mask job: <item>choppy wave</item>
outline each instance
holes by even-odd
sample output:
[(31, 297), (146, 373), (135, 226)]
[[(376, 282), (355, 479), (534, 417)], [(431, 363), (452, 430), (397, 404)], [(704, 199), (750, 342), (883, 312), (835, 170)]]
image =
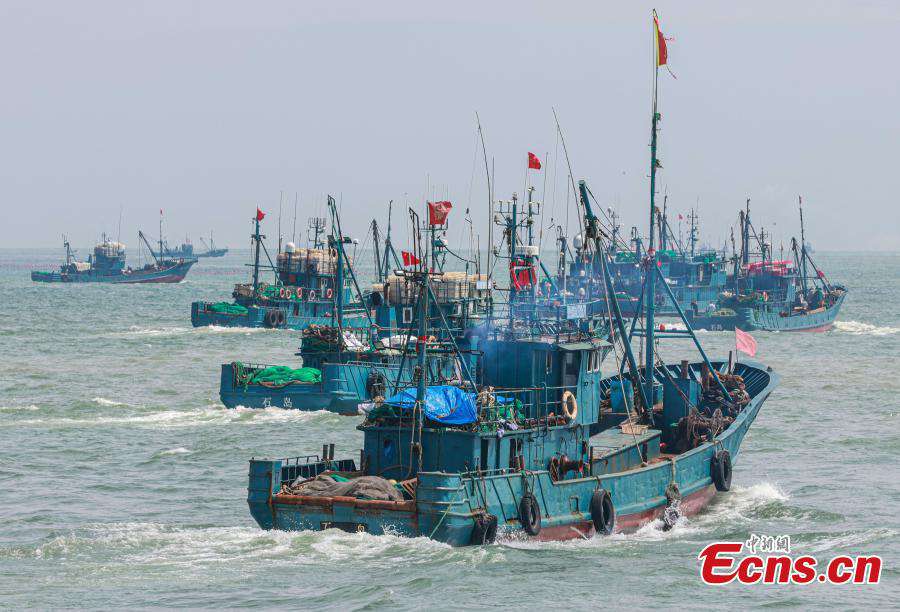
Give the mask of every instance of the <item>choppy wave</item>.
[(157, 456), (162, 456), (183, 455), (190, 454), (194, 452), (188, 448), (180, 447), (175, 448), (164, 450), (157, 453)]
[(882, 326), (878, 326), (862, 322), (852, 321), (835, 321), (834, 325), (835, 329), (841, 332), (857, 335), (885, 336), (895, 334), (900, 332), (900, 327)]
[(135, 406), (129, 403), (112, 400), (106, 398), (100, 397), (94, 397), (91, 401), (101, 406), (110, 407), (114, 407)]
[(223, 527), (170, 525), (157, 523), (134, 522), (91, 524), (72, 532), (52, 537), (37, 545), (0, 548), (0, 556), (19, 558), (28, 557), (44, 559), (111, 558), (134, 565), (150, 564), (177, 567), (210, 565), (257, 561), (273, 564), (286, 563), (298, 566), (337, 562), (386, 568), (428, 561), (439, 563), (447, 562), (470, 563), (494, 559), (502, 552), (495, 547), (457, 549), (427, 538), (409, 538), (391, 535), (352, 534), (337, 530), (293, 532), (265, 531), (255, 527)]
[(131, 413), (118, 412), (113, 414), (100, 413), (81, 417), (54, 417), (25, 419), (4, 423), (0, 423), (0, 427), (14, 425), (60, 427), (84, 427), (122, 424), (155, 428), (188, 427), (234, 423), (251, 425), (278, 422), (336, 423), (347, 417), (323, 410), (317, 411), (305, 411), (276, 408), (257, 409), (240, 407), (232, 409), (214, 406), (200, 409), (186, 410), (165, 410), (153, 412)]
[(260, 327), (255, 328), (247, 327), (231, 327), (211, 325), (213, 326), (193, 327), (182, 327), (178, 326), (170, 327), (149, 327), (131, 326), (128, 331), (122, 332), (118, 332), (111, 334), (114, 337), (135, 337), (139, 338), (144, 337), (176, 337), (191, 334), (244, 334), (274, 332), (278, 332), (282, 330)]
[(9, 412), (32, 411), (36, 411), (41, 409), (38, 406), (33, 404), (28, 405), (12, 406), (0, 406), (0, 412)]

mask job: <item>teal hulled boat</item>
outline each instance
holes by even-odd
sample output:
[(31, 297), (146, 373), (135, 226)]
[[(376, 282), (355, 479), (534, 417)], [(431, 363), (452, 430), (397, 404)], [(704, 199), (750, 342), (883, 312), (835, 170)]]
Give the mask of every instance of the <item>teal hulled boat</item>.
[[(196, 260), (192, 259), (162, 259), (154, 257), (155, 261), (138, 268), (126, 267), (125, 245), (119, 242), (110, 240), (104, 235), (103, 240), (95, 246), (87, 262), (76, 261), (68, 239), (64, 239), (65, 263), (61, 264), (58, 271), (32, 271), (31, 276), (32, 281), (39, 282), (70, 283), (98, 282), (124, 284), (149, 283), (177, 283), (183, 280)], [(144, 236), (139, 231), (139, 237), (146, 243)]]
[[(359, 427), (365, 442), (358, 458), (335, 459), (334, 445), (324, 444), (321, 455), (278, 459), (250, 459), (247, 502), (252, 516), (263, 529), (304, 530), (342, 529), (347, 531), (429, 537), (456, 546), (491, 543), (500, 532), (538, 539), (582, 538), (633, 529), (659, 517), (670, 528), (681, 516), (696, 513), (717, 493), (731, 489), (733, 460), (738, 456), (743, 438), (780, 379), (768, 367), (755, 362), (709, 361), (657, 263), (654, 245), (658, 115), (654, 86), (651, 140), (649, 245), (639, 306), (646, 319), (626, 321), (620, 308), (615, 280), (608, 270), (612, 254), (587, 199), (583, 198), (588, 269), (600, 272), (610, 315), (609, 336), (599, 336), (590, 329), (605, 329), (573, 318), (548, 329), (534, 308), (532, 318), (516, 310), (517, 291), (535, 293), (536, 252), (514, 248), (521, 227), (514, 214), (507, 221), (512, 282), (508, 320), (487, 322), (485, 334), (472, 336), (475, 368), (454, 344), (464, 381), (457, 385), (430, 385), (426, 368), (428, 343), (417, 343), (415, 389), (404, 389), (379, 402)], [(664, 363), (657, 352), (657, 340), (672, 338), (690, 340), (702, 357), (696, 362)], [(424, 336), (433, 271), (423, 264), (412, 276), (421, 286), (417, 308), (418, 337)], [(658, 333), (655, 319), (659, 287), (666, 307), (673, 308), (686, 327)], [(600, 373), (605, 356), (616, 352), (611, 376)], [(634, 337), (643, 338), (641, 355), (631, 348)]]

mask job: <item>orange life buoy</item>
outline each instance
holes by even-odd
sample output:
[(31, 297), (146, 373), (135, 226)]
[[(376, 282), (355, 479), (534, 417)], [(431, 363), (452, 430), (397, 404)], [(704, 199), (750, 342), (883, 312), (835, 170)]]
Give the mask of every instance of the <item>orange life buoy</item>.
[(326, 298), (331, 299), (333, 295), (333, 291), (332, 288), (328, 288), (326, 291)]
[(296, 296), (298, 299), (302, 299), (302, 289), (301, 287), (297, 287), (296, 292)]
[(278, 294), (280, 298), (284, 298), (285, 296), (285, 288), (283, 287), (282, 286), (279, 290), (279, 294)]

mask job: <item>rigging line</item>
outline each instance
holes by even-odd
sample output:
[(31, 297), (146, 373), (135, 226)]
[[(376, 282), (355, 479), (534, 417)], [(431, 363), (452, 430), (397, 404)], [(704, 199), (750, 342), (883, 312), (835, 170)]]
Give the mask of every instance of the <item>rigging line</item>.
[[(558, 117), (554, 107), (551, 107), (556, 124), (557, 129), (563, 148), (569, 173), (569, 177), (572, 190), (576, 198), (576, 207), (577, 205), (577, 190), (574, 181), (573, 173), (570, 160), (568, 153), (564, 135), (562, 132)], [(581, 216), (580, 213), (577, 217), (579, 224), (579, 232), (583, 233), (584, 229), (583, 228)]]

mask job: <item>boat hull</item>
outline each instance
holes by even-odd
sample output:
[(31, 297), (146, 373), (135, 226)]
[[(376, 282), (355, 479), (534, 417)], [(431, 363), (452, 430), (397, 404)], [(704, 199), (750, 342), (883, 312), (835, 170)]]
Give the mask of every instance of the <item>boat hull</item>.
[[(329, 303), (314, 304), (290, 302), (279, 303), (269, 306), (248, 306), (246, 314), (230, 314), (211, 311), (212, 302), (198, 302), (191, 304), (191, 322), (194, 327), (217, 326), (226, 327), (274, 328), (302, 330), (312, 325), (331, 325), (333, 305)], [(343, 318), (345, 327), (367, 327), (368, 321), (363, 311), (345, 312)], [(283, 315), (283, 323), (273, 325), (267, 317), (268, 313), (279, 309)], [(295, 305), (301, 306), (295, 309)]]
[[(336, 467), (327, 461), (304, 465), (291, 464), (282, 460), (250, 460), (248, 502), (251, 513), (263, 529), (318, 530), (332, 528), (380, 534), (388, 533), (413, 537), (429, 537), (454, 546), (462, 546), (477, 543), (476, 520), (486, 512), (496, 517), (501, 533), (505, 532), (511, 537), (558, 540), (590, 537), (595, 534), (589, 505), (596, 490), (603, 489), (609, 493), (616, 513), (614, 531), (625, 532), (635, 530), (661, 516), (676, 498), (679, 512), (688, 516), (699, 512), (715, 497), (716, 489), (711, 474), (711, 462), (718, 451), (727, 449), (733, 460), (738, 457), (743, 439), (778, 380), (777, 376), (756, 365), (743, 364), (753, 371), (747, 383), (756, 387), (752, 400), (730, 426), (714, 440), (677, 456), (666, 456), (642, 467), (609, 473), (591, 465), (594, 473), (571, 479), (554, 481), (547, 470), (498, 471), (487, 474), (424, 472), (418, 474), (415, 499), (399, 502), (301, 496), (281, 493), (281, 484), (301, 476), (308, 477)], [(540, 507), (541, 527), (537, 534), (526, 536), (518, 517), (518, 506), (527, 491), (534, 495)]]
[(196, 260), (187, 260), (172, 266), (158, 270), (134, 270), (130, 272), (122, 272), (115, 274), (98, 274), (90, 272), (72, 274), (56, 272), (31, 272), (32, 281), (39, 282), (72, 283), (97, 282), (120, 284), (159, 283), (177, 283), (183, 281)]
[(789, 316), (783, 316), (778, 312), (761, 309), (747, 308), (737, 308), (735, 315), (723, 316), (695, 315), (686, 312), (688, 320), (693, 329), (702, 329), (710, 331), (718, 331), (740, 329), (744, 331), (817, 332), (827, 331), (832, 328), (847, 294), (842, 294), (831, 307), (818, 312), (800, 314)]

